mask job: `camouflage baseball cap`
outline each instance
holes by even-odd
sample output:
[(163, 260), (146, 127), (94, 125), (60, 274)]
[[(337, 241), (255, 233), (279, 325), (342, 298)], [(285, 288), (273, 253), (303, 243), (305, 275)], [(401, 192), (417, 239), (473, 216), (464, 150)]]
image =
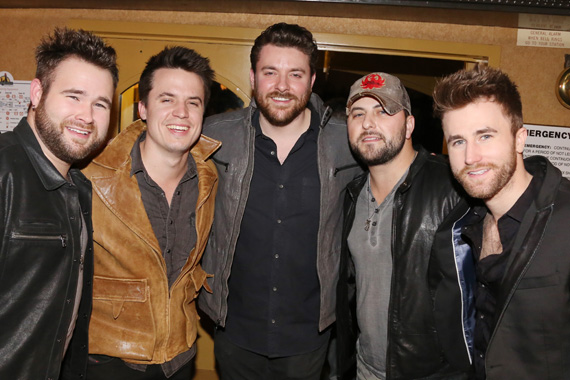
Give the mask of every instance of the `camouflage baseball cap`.
[(409, 96), (405, 88), (399, 79), (392, 75), (380, 72), (369, 74), (357, 80), (351, 87), (347, 103), (347, 113), (354, 102), (363, 97), (371, 97), (379, 101), (382, 105), (384, 109), (389, 115), (393, 115), (402, 110), (407, 110), (411, 115), (411, 108)]

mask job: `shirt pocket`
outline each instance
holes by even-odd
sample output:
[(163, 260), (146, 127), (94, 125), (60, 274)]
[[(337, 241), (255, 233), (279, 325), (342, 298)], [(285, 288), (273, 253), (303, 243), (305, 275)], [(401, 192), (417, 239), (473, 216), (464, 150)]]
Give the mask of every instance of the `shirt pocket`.
[(142, 360), (151, 361), (155, 343), (155, 326), (147, 279), (125, 279), (94, 276), (93, 287), (93, 310), (90, 325), (90, 344), (89, 353), (100, 354), (117, 357), (124, 359)]

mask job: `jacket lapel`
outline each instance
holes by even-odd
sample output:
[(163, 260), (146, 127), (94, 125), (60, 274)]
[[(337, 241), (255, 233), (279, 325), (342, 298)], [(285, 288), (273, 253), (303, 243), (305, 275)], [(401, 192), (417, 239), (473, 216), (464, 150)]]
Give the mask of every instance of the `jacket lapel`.
[(136, 223), (124, 223), (130, 230), (147, 244), (161, 257), (159, 245), (149, 220), (143, 204), (136, 176), (130, 176), (130, 157), (111, 177), (93, 177), (91, 180), (93, 185), (93, 189), (108, 209), (121, 221), (136, 221)]
[(526, 272), (531, 263), (544, 235), (549, 220), (552, 213), (552, 205), (537, 211), (534, 203), (525, 216), (520, 227), (505, 271), (505, 275), (501, 283), (500, 289), (497, 300), (496, 310), (501, 310), (501, 314), (498, 317), (496, 322), (497, 326), (520, 281)]

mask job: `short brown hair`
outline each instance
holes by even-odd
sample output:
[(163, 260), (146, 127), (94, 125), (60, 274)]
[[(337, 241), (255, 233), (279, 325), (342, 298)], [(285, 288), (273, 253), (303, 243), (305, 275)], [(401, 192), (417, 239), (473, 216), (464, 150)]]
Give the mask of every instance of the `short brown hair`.
[(495, 102), (500, 105), (505, 113), (510, 118), (513, 135), (523, 124), (522, 104), (519, 92), (515, 83), (511, 81), (507, 74), (498, 69), (489, 67), (481, 67), (477, 66), (474, 70), (462, 70), (447, 76), (438, 81), (434, 89), (433, 95), (434, 105), (434, 115), (442, 119), (446, 112), (458, 109), (479, 100), (489, 100)]
[(278, 23), (269, 27), (257, 37), (251, 51), (250, 55), (251, 69), (256, 73), (256, 66), (259, 59), (260, 52), (265, 45), (273, 45), (279, 47), (288, 47), (295, 48), (299, 50), (309, 57), (309, 63), (311, 71), (311, 75), (315, 73), (318, 57), (318, 49), (311, 32), (305, 28), (296, 24)]
[(139, 98), (143, 104), (147, 104), (149, 94), (153, 86), (153, 80), (155, 71), (162, 68), (169, 69), (181, 69), (194, 74), (201, 78), (204, 89), (204, 110), (210, 98), (210, 92), (214, 77), (214, 72), (211, 68), (209, 59), (202, 56), (192, 49), (180, 46), (168, 46), (148, 60), (139, 80)]
[(56, 28), (52, 34), (44, 38), (38, 46), (35, 53), (37, 65), (36, 76), (40, 81), (45, 93), (49, 92), (49, 89), (53, 80), (53, 74), (58, 65), (67, 58), (74, 57), (94, 65), (110, 72), (115, 90), (118, 82), (118, 70), (116, 62), (117, 57), (114, 48), (108, 45), (99, 37), (90, 32), (65, 28)]

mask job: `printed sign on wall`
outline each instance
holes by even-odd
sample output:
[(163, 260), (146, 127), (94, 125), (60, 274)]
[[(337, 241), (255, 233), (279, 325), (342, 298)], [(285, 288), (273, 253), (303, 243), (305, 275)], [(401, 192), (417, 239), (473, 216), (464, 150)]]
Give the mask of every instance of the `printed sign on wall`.
[(10, 73), (6, 71), (0, 71), (0, 133), (12, 130), (19, 122), (21, 118), (27, 115), (27, 111), (30, 100), (30, 81), (15, 81)]
[(524, 125), (528, 131), (528, 135), (523, 153), (524, 158), (534, 155), (541, 155), (549, 159), (551, 163), (561, 170), (564, 177), (570, 178), (570, 128), (564, 127), (559, 127), (532, 125)]

